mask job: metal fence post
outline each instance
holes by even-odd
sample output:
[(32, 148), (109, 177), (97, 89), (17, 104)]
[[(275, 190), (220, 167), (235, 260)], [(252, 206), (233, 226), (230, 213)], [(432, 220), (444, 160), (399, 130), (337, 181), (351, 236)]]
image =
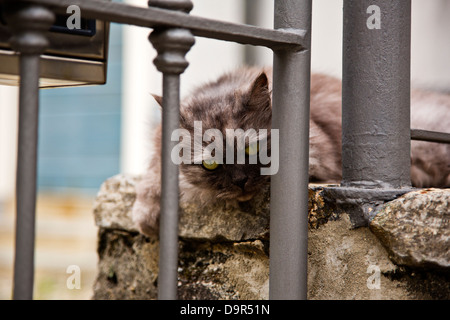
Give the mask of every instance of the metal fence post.
[[(172, 300), (177, 298), (178, 238), (179, 202), (178, 167), (171, 159), (171, 152), (176, 143), (171, 140), (171, 135), (174, 130), (179, 128), (180, 90), (180, 75), (188, 66), (185, 56), (196, 40), (189, 30), (174, 28), (156, 28), (148, 37), (158, 53), (153, 63), (163, 74), (162, 147), (161, 211), (160, 224), (160, 244), (158, 290), (158, 299)], [(172, 0), (168, 1), (154, 0), (148, 0), (149, 6), (178, 10), (189, 12), (193, 6), (190, 0)]]
[(305, 49), (301, 51), (284, 49), (274, 50), (273, 83), (273, 108), (272, 129), (279, 129), (279, 159), (280, 167), (278, 173), (271, 177), (270, 255), (270, 274), (269, 295), (271, 299), (307, 299), (307, 246), (308, 188), (309, 128), (310, 74), (311, 0), (276, 0), (275, 5), (274, 25), (276, 29), (286, 29), (297, 32), (306, 32), (304, 39)]
[(39, 72), (40, 54), (43, 53), (48, 44), (45, 34), (53, 23), (54, 17), (52, 12), (39, 5), (24, 5), (20, 3), (8, 3), (6, 18), (13, 35), (10, 41), (14, 50), (20, 53), (20, 80), (19, 103), (19, 129), (16, 190), (16, 198), (17, 208), (16, 223), (13, 299), (32, 299), (33, 295), (34, 269), (35, 216), (36, 190), (37, 135), (38, 129), (39, 89)]
[(343, 101), (342, 137), (343, 141), (342, 159), (343, 165), (343, 186), (368, 188), (381, 187), (400, 188), (410, 186), (410, 48), (411, 26), (411, 1), (355, 0), (344, 0), (343, 69), (342, 97)]

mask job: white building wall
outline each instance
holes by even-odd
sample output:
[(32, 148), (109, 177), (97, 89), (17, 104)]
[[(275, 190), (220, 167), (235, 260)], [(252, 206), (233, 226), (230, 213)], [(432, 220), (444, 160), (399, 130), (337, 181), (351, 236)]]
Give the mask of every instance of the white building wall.
[(418, 86), (436, 89), (450, 93), (450, 0), (412, 0), (412, 51), (411, 55), (412, 65), (411, 72), (413, 84)]
[(18, 105), (18, 88), (14, 87), (0, 86), (0, 206), (3, 201), (11, 200), (14, 195), (15, 189), (15, 182), (17, 150), (17, 137)]
[[(311, 67), (313, 72), (319, 72), (341, 77), (342, 45), (342, 0), (314, 0), (312, 14), (312, 36)], [(266, 28), (273, 28), (274, 0), (248, 0), (255, 5), (251, 7), (258, 11), (256, 19), (252, 24)], [(266, 65), (271, 65), (273, 57), (271, 49), (261, 48), (257, 48), (258, 56), (255, 60), (257, 64)]]

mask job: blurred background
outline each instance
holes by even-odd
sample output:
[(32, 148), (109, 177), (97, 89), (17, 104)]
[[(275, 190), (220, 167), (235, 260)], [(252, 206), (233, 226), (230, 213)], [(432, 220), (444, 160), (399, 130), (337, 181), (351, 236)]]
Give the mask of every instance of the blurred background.
[[(102, 182), (108, 178), (119, 173), (141, 174), (145, 169), (151, 147), (151, 129), (160, 119), (159, 109), (150, 94), (161, 94), (161, 77), (152, 63), (156, 53), (147, 39), (150, 29), (112, 24), (110, 32), (107, 85), (41, 90), (38, 166), (38, 180), (35, 299), (90, 299), (95, 278), (97, 261), (96, 246), (97, 229), (93, 222), (92, 203)], [(412, 47), (412, 77), (414, 85), (450, 92), (450, 42), (448, 36), (450, 28), (450, 0), (413, 0)], [(0, 299), (10, 299), (12, 290), (12, 274), (14, 250), (15, 198), (15, 167), (17, 147), (18, 88), (0, 86)], [(196, 44), (186, 56), (191, 65), (182, 76), (181, 95), (185, 96), (196, 86), (213, 79), (223, 72), (244, 64), (272, 65), (272, 53), (268, 49), (206, 39), (196, 38)], [(340, 77), (342, 53), (342, 0), (313, 0), (312, 70)], [(268, 28), (273, 28), (273, 0), (193, 0), (194, 8), (190, 14), (239, 23), (246, 23)], [(81, 289), (69, 289), (65, 283), (70, 275), (66, 271), (70, 265), (79, 265), (81, 273)], [(147, 0), (127, 0), (123, 2), (146, 7)]]

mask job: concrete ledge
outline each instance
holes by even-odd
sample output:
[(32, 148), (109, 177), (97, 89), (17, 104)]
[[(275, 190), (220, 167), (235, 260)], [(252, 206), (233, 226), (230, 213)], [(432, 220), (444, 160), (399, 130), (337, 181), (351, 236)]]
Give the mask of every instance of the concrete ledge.
[[(308, 299), (449, 299), (450, 272), (448, 267), (431, 268), (429, 264), (404, 264), (394, 259), (389, 245), (392, 241), (380, 241), (368, 227), (355, 228), (350, 216), (329, 194), (324, 198), (326, 187), (315, 186), (309, 189), (308, 292)], [(199, 207), (191, 203), (180, 203), (181, 214), (178, 271), (179, 277), (178, 297), (182, 299), (268, 299), (269, 259), (269, 194), (268, 190), (244, 208), (227, 208), (223, 206)], [(99, 229), (99, 242), (98, 246), (99, 260), (97, 279), (94, 288), (94, 299), (155, 299), (157, 290), (158, 261), (159, 243), (138, 233), (131, 221), (131, 209), (135, 198), (134, 187), (139, 177), (119, 175), (109, 179), (102, 185), (94, 206), (95, 221)], [(438, 207), (448, 209), (449, 190), (442, 190), (440, 198), (444, 200)], [(441, 217), (447, 222), (440, 225), (447, 229), (448, 216), (426, 214), (435, 220)], [(384, 215), (392, 201), (382, 205), (385, 211), (379, 211), (373, 221)], [(414, 201), (415, 196), (407, 194), (401, 198), (404, 203)], [(431, 190), (428, 194), (428, 202), (435, 203)], [(441, 252), (441, 256), (448, 257), (448, 246)], [(396, 218), (400, 226), (403, 220)]]
[(388, 250), (391, 258), (396, 264), (419, 268), (439, 268), (445, 270), (450, 270), (450, 189), (424, 189), (408, 193), (401, 197), (385, 204), (374, 217), (370, 224), (370, 228)]

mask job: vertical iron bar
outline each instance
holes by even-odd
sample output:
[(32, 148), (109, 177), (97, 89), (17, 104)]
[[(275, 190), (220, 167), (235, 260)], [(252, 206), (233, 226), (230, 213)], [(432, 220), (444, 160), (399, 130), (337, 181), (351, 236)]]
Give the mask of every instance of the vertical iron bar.
[[(164, 29), (155, 29), (148, 38), (158, 52), (153, 64), (163, 73), (163, 98), (162, 129), (162, 159), (160, 235), (159, 239), (160, 243), (158, 287), (158, 300), (173, 300), (177, 298), (178, 279), (177, 275), (178, 261), (178, 231), (179, 203), (178, 166), (171, 160), (171, 152), (177, 141), (171, 141), (172, 132), (179, 127), (180, 91), (180, 75), (188, 66), (185, 56), (195, 42), (195, 38), (189, 30), (174, 28)], [(148, 0), (149, 6), (188, 12), (192, 9), (193, 5), (190, 0)]]
[(161, 192), (160, 243), (159, 268), (158, 287), (158, 299), (176, 299), (177, 295), (178, 239), (178, 193), (179, 189), (178, 180), (178, 165), (174, 164), (171, 159), (171, 151), (175, 143), (171, 141), (171, 135), (173, 131), (179, 127), (179, 86), (180, 76), (171, 74), (163, 74), (163, 102), (162, 125), (162, 173)]
[(16, 227), (13, 296), (14, 299), (33, 299), (34, 266), (35, 224), (36, 186), (37, 144), (38, 127), (40, 56), (48, 45), (48, 41), (45, 34), (55, 19), (53, 13), (47, 9), (38, 5), (25, 5), (20, 2), (6, 2), (6, 19), (13, 35), (10, 41), (13, 49), (20, 54), (19, 124), (18, 150), (16, 184)]
[(39, 86), (39, 55), (34, 55), (22, 54), (20, 58), (20, 82), (19, 105), (19, 126), (16, 193), (16, 206), (17, 210), (16, 223), (15, 248), (14, 278), (13, 299), (32, 299), (34, 275), (35, 218), (36, 188), (37, 137), (38, 132)]
[(270, 257), (270, 282), (269, 291), (270, 299), (307, 299), (307, 234), (308, 198), (309, 120), (310, 84), (310, 60), (311, 0), (276, 0), (275, 5), (274, 25), (276, 29), (306, 30), (305, 41), (307, 48), (302, 51), (274, 50), (273, 79), (273, 108), (272, 129), (279, 129), (279, 160), (281, 165), (278, 172), (271, 179)]
[(411, 26), (411, 1), (355, 0), (344, 0), (343, 71), (342, 95), (343, 101), (342, 155), (343, 161), (343, 186), (364, 187), (389, 187), (398, 188), (410, 186), (410, 48)]

